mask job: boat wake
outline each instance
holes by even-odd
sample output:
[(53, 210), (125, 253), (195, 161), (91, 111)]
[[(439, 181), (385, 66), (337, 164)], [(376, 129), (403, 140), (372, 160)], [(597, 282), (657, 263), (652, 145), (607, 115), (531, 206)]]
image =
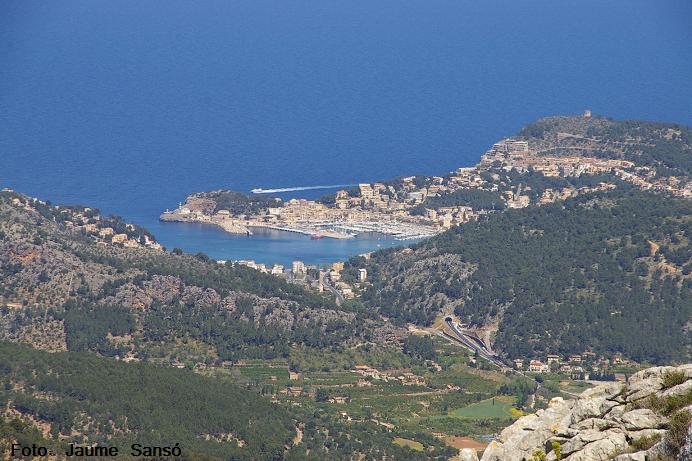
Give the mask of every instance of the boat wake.
[(339, 185), (326, 185), (310, 186), (294, 187), (282, 188), (268, 189), (256, 188), (251, 190), (251, 193), (256, 194), (279, 193), (321, 189), (330, 189), (355, 186), (357, 184), (341, 184)]

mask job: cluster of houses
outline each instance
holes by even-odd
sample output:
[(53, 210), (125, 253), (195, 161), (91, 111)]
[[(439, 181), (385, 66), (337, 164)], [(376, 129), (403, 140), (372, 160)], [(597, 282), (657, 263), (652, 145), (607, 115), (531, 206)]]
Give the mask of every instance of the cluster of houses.
[(579, 156), (552, 156), (544, 155), (539, 151), (529, 149), (528, 142), (509, 138), (494, 144), (481, 158), (480, 165), (487, 166), (499, 166), (507, 171), (514, 170), (522, 173), (531, 170), (542, 173), (545, 177), (563, 177), (578, 176), (582, 174), (610, 174), (619, 169), (630, 169), (635, 166), (633, 162), (622, 160)]
[[(509, 138), (494, 144), (481, 158), (480, 166), (499, 166), (507, 171), (514, 170), (522, 173), (531, 170), (542, 173), (545, 177), (575, 177), (585, 174), (606, 174), (616, 176), (643, 189), (663, 191), (682, 197), (692, 197), (692, 184), (681, 182), (674, 176), (658, 175), (655, 168), (647, 166), (638, 166), (627, 160), (601, 158), (584, 155), (602, 149), (601, 141), (594, 139), (589, 139), (567, 133), (559, 133), (556, 141), (563, 145), (562, 150), (580, 150), (583, 155), (569, 155), (557, 156), (553, 153), (562, 147), (552, 144), (545, 146), (534, 146), (530, 151), (528, 142)], [(612, 142), (611, 149), (621, 148), (618, 142)]]
[(354, 286), (342, 280), (342, 272), (344, 269), (344, 262), (335, 262), (328, 271), (320, 273), (320, 280), (324, 277), (328, 278), (330, 282), (343, 297), (347, 299), (351, 299), (355, 297), (354, 288), (360, 288), (364, 282), (366, 282), (368, 276), (367, 269), (361, 267), (358, 271), (357, 280)]
[[(395, 369), (380, 371), (372, 367), (365, 365), (357, 365), (351, 370), (354, 372), (359, 374), (364, 378), (369, 378), (373, 380), (381, 380), (385, 382), (397, 381), (406, 386), (425, 386), (426, 383), (423, 377), (416, 375), (409, 370), (405, 369)], [(360, 379), (358, 385), (362, 387), (371, 385), (367, 379)], [(365, 384), (367, 382), (370, 384)]]
[[(288, 281), (312, 287), (321, 292), (326, 289), (324, 282), (327, 281), (346, 299), (351, 299), (355, 297), (354, 288), (359, 288), (368, 278), (367, 270), (363, 268), (359, 269), (355, 285), (352, 285), (342, 280), (342, 272), (344, 269), (344, 262), (336, 262), (327, 268), (320, 268), (316, 265), (307, 265), (303, 262), (298, 260), (292, 262), (292, 266), (288, 268), (280, 264), (275, 264), (271, 266), (251, 260), (238, 260), (233, 263), (257, 270), (261, 272), (284, 278)], [(226, 261), (220, 261), (220, 263), (226, 264)]]
[[(88, 234), (93, 235), (97, 235), (99, 239), (96, 244), (105, 245), (109, 242), (115, 245), (121, 245), (128, 248), (135, 248), (140, 246), (140, 242), (138, 240), (129, 238), (128, 234), (122, 233), (117, 233), (110, 227), (105, 227), (99, 228), (97, 224), (89, 223), (82, 226), (77, 226), (77, 228), (82, 230)], [(130, 230), (134, 230), (133, 226)]]
[(427, 194), (419, 190), (413, 191), (402, 200), (397, 199), (395, 195), (390, 195), (394, 189), (381, 183), (360, 184), (357, 192), (342, 190), (336, 192), (334, 205), (327, 205), (318, 201), (305, 199), (291, 199), (280, 206), (267, 208), (266, 212), (248, 217), (249, 221), (245, 224), (249, 226), (259, 226), (296, 231), (313, 235), (337, 238), (349, 238), (361, 232), (374, 231), (397, 236), (415, 236), (422, 233), (433, 235), (439, 230), (437, 226), (432, 226), (422, 217), (409, 214), (407, 209), (425, 200)]
[(545, 361), (534, 359), (530, 360), (526, 363), (524, 359), (517, 359), (513, 360), (515, 369), (538, 373), (560, 372), (572, 375), (579, 375), (587, 380), (590, 372), (597, 373), (606, 369), (611, 365), (625, 364), (625, 360), (620, 356), (616, 355), (609, 360), (604, 358), (597, 359), (595, 353), (586, 351), (582, 354), (575, 354), (568, 356), (566, 360), (560, 356), (555, 354), (550, 354), (546, 356)]
[[(462, 188), (480, 188), (488, 182), (481, 178), (479, 168), (460, 168), (453, 172), (446, 178), (439, 176), (425, 177), (425, 185), (418, 184), (416, 176), (412, 176), (400, 178), (397, 187), (380, 183), (368, 184), (358, 184), (358, 197), (350, 197), (348, 191), (338, 191), (336, 197), (336, 207), (343, 208), (358, 206), (364, 209), (391, 213), (401, 219), (416, 220), (416, 216), (409, 214), (407, 210), (422, 203), (428, 198), (446, 194)], [(460, 224), (476, 218), (479, 213), (467, 206), (445, 207), (434, 209), (427, 209), (422, 218), (431, 223), (438, 229), (445, 229), (450, 227), (454, 224)]]
[[(75, 232), (84, 233), (96, 239), (96, 243), (101, 246), (114, 245), (119, 245), (130, 248), (144, 247), (162, 250), (162, 246), (146, 234), (140, 236), (132, 237), (126, 233), (118, 233), (111, 227), (105, 225), (100, 216), (96, 210), (88, 207), (83, 208), (63, 207), (55, 204), (54, 209), (59, 211), (59, 215), (62, 222), (67, 228)], [(37, 199), (28, 199), (24, 200), (16, 197), (12, 199), (12, 205), (31, 210), (37, 205), (48, 206), (47, 202)], [(126, 224), (126, 230), (132, 234), (136, 232), (136, 228), (131, 224)], [(13, 189), (4, 188), (1, 192), (7, 192), (14, 193)]]
[(278, 276), (282, 276), (293, 279), (297, 279), (304, 278), (309, 270), (316, 270), (319, 268), (315, 265), (307, 265), (303, 262), (298, 260), (292, 262), (290, 269), (280, 264), (274, 264), (270, 266), (263, 263), (259, 263), (254, 260), (236, 260), (235, 263), (239, 265), (251, 268), (259, 271), (265, 273)]

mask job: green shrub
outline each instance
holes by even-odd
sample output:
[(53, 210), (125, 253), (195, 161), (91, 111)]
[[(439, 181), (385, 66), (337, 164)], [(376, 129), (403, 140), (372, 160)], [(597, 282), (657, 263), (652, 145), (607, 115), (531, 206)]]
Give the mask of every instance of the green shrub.
[(678, 395), (670, 396), (665, 399), (664, 414), (671, 414), (677, 410), (692, 404), (692, 389), (687, 392), (688, 393)]
[(545, 461), (546, 457), (546, 453), (541, 450), (537, 450), (535, 451), (534, 451), (533, 455), (530, 459), (530, 461)]
[(551, 447), (552, 445), (552, 450), (554, 453), (557, 461), (562, 461), (561, 445), (559, 442), (555, 441), (556, 442), (552, 442)]
[(651, 409), (656, 412), (666, 415), (669, 415), (682, 408), (692, 404), (692, 389), (683, 394), (670, 396), (663, 398), (657, 395), (653, 395), (648, 398), (643, 406)]
[(661, 434), (656, 434), (654, 435), (641, 437), (633, 441), (631, 445), (634, 452), (642, 451), (647, 450), (657, 444), (661, 439)]
[(666, 435), (666, 440), (673, 449), (677, 453), (684, 444), (692, 421), (692, 414), (686, 410), (680, 410), (673, 414), (669, 422), (669, 427), (668, 432)]
[(682, 372), (678, 371), (674, 371), (670, 372), (665, 372), (663, 375), (663, 388), (668, 389), (683, 383), (688, 379), (686, 375)]

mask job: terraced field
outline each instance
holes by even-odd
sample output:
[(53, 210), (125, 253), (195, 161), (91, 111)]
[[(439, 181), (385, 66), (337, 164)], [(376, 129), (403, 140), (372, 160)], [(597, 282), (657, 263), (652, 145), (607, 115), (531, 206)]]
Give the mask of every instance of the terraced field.
[(451, 415), (456, 417), (476, 419), (493, 418), (520, 417), (523, 413), (514, 407), (516, 400), (514, 397), (500, 396), (484, 400), (453, 411)]

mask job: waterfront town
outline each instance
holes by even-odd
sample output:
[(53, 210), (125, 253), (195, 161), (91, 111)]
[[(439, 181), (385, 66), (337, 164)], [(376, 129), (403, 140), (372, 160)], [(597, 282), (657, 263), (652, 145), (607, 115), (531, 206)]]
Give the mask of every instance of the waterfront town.
[[(291, 199), (285, 202), (277, 198), (267, 206), (254, 209), (248, 213), (236, 213), (219, 207), (209, 193), (192, 194), (177, 209), (160, 214), (161, 221), (191, 222), (213, 224), (231, 233), (252, 235), (252, 228), (266, 228), (306, 234), (314, 238), (351, 238), (360, 233), (373, 232), (391, 236), (399, 240), (413, 240), (431, 237), (451, 227), (506, 208), (523, 208), (533, 204), (542, 205), (585, 193), (614, 188), (618, 182), (628, 183), (642, 189), (659, 191), (682, 197), (692, 197), (692, 183), (683, 183), (675, 176), (659, 175), (654, 167), (616, 158), (604, 158), (599, 152), (605, 148), (617, 154), (635, 143), (606, 141), (567, 133), (557, 133), (557, 139), (548, 140), (508, 138), (495, 143), (482, 157), (476, 166), (460, 168), (444, 176), (411, 176), (397, 178), (393, 181), (359, 184), (357, 188), (341, 190), (321, 200)], [(520, 180), (525, 173), (539, 174), (547, 180), (562, 179), (578, 183), (578, 178), (588, 176), (600, 178), (600, 182), (582, 186), (565, 183), (560, 188), (546, 187), (538, 193)], [(519, 175), (517, 181), (507, 182), (507, 174)], [(590, 111), (585, 111), (583, 118), (591, 118)], [(217, 197), (228, 191), (214, 191)]]
[[(314, 239), (328, 238), (345, 239), (370, 232), (388, 235), (400, 240), (418, 240), (436, 235), (453, 226), (465, 223), (486, 214), (535, 205), (540, 206), (583, 194), (616, 188), (620, 184), (628, 184), (644, 190), (652, 190), (682, 197), (692, 197), (692, 183), (683, 183), (675, 176), (659, 175), (654, 167), (619, 158), (607, 158), (601, 153), (607, 149), (612, 157), (617, 157), (626, 149), (637, 145), (638, 140), (615, 141), (562, 132), (558, 132), (554, 137), (544, 139), (537, 137), (510, 137), (493, 144), (476, 166), (459, 168), (443, 176), (406, 176), (390, 181), (359, 185), (355, 188), (345, 189), (319, 200), (294, 198), (285, 202), (278, 198), (265, 198), (255, 206), (242, 208), (245, 212), (232, 211), (222, 207), (239, 200), (252, 201), (254, 197), (227, 190), (192, 194), (177, 209), (160, 214), (161, 221), (190, 222), (212, 224), (234, 234), (252, 235), (254, 228), (267, 228), (305, 234)], [(342, 277), (343, 263), (337, 262), (328, 267), (307, 266), (302, 261), (294, 261), (291, 268), (278, 264), (269, 265), (251, 260), (243, 260), (236, 263), (323, 291), (330, 290), (341, 300), (356, 297), (361, 284), (366, 283), (367, 273), (359, 274), (357, 282), (347, 283)], [(591, 112), (586, 110), (580, 119), (584, 123), (590, 122)], [(527, 178), (531, 176), (540, 178), (538, 187)], [(595, 178), (589, 182), (581, 178)]]

